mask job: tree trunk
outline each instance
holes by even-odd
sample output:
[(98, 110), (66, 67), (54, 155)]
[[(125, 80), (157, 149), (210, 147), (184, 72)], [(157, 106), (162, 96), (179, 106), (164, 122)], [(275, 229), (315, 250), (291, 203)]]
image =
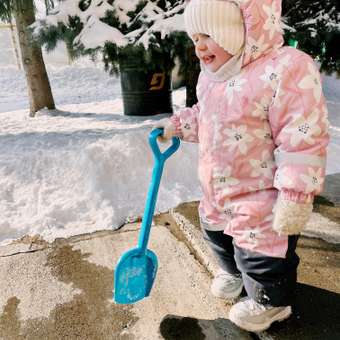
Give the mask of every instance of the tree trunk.
[(55, 106), (49, 81), (44, 63), (40, 46), (35, 42), (33, 41), (32, 36), (28, 28), (35, 20), (33, 2), (33, 0), (14, 0), (14, 14), (19, 40), (22, 62), (26, 77), (30, 104), (30, 116), (34, 116), (36, 112), (43, 108), (55, 109)]
[(200, 66), (199, 61), (196, 55), (195, 56), (195, 51), (194, 47), (190, 47), (187, 51), (188, 67), (187, 67), (185, 83), (186, 83), (186, 107), (190, 107), (197, 103), (196, 88), (199, 75), (200, 71)]

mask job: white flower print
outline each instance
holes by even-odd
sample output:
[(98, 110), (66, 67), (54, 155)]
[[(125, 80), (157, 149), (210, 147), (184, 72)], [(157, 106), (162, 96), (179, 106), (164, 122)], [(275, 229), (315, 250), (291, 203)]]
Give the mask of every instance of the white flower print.
[(271, 105), (276, 108), (280, 108), (282, 105), (280, 96), (281, 97), (283, 97), (285, 94), (285, 90), (284, 92), (280, 86), (280, 81), (276, 89), (272, 98), (272, 102)]
[(313, 136), (318, 136), (321, 132), (321, 127), (317, 124), (319, 116), (319, 110), (315, 109), (306, 119), (301, 113), (299, 118), (295, 119), (296, 120), (285, 129), (287, 133), (291, 134), (290, 140), (290, 144), (294, 147), (298, 145), (302, 141), (306, 142), (307, 144), (311, 145), (315, 143)]
[(181, 130), (184, 137), (189, 141), (193, 141), (193, 143), (196, 139), (197, 123), (197, 122), (195, 118), (191, 117), (183, 117), (181, 123)]
[(280, 189), (281, 188), (294, 188), (294, 184), (290, 177), (286, 175), (285, 174), (283, 169), (279, 168), (278, 168), (275, 174), (274, 179), (274, 186)]
[(241, 5), (242, 4), (249, 2), (251, 0), (233, 0), (236, 2)]
[(207, 87), (208, 91), (210, 91), (211, 92), (215, 85), (212, 81), (211, 83), (209, 83)]
[(256, 129), (254, 132), (255, 135), (260, 139), (264, 140), (266, 144), (270, 144), (273, 142), (272, 137), (272, 135), (270, 127), (268, 123), (265, 123), (262, 129)]
[(212, 148), (215, 149), (220, 145), (220, 142), (222, 138), (220, 131), (223, 126), (223, 124), (222, 124), (219, 116), (218, 113), (213, 113), (211, 117), (212, 127), (213, 136), (212, 143)]
[(238, 148), (241, 154), (245, 155), (247, 152), (248, 148), (247, 143), (253, 142), (254, 138), (250, 134), (246, 133), (247, 129), (246, 125), (242, 125), (237, 127), (233, 124), (231, 129), (227, 128), (223, 132), (228, 135), (228, 139), (223, 143), (223, 146), (229, 146), (233, 148)]
[(243, 235), (239, 238), (240, 242), (242, 240), (247, 242), (255, 246), (258, 246), (261, 239), (265, 239), (266, 237), (262, 232), (259, 226), (254, 227), (245, 229), (242, 234)]
[(259, 39), (260, 40), (256, 40), (251, 37), (248, 38), (247, 45), (247, 49), (254, 59), (258, 57), (262, 54), (262, 52), (266, 51), (269, 46), (269, 44), (265, 44), (265, 38), (263, 34)]
[(225, 200), (223, 203), (223, 205), (218, 205), (216, 206), (217, 210), (221, 213), (221, 216), (222, 218), (226, 216), (228, 219), (232, 219), (234, 216), (233, 208), (232, 205), (229, 200)]
[(264, 5), (263, 4), (263, 9), (264, 11), (267, 15), (268, 16), (266, 21), (263, 27), (264, 30), (269, 31), (269, 38), (272, 39), (274, 35), (275, 32), (282, 33), (281, 23), (280, 18), (280, 14), (276, 9), (276, 3), (277, 2), (273, 1), (271, 7)]
[(198, 83), (197, 86), (197, 92), (199, 93), (203, 92), (203, 85), (200, 83)]
[(235, 178), (231, 177), (231, 167), (226, 166), (228, 167), (222, 168), (214, 168), (213, 171), (213, 185), (215, 192), (219, 192), (222, 195), (228, 195), (230, 191), (230, 186), (238, 184), (239, 182), (240, 181)]
[(268, 115), (270, 103), (271, 99), (268, 97), (263, 97), (260, 102), (261, 103), (256, 102), (254, 103), (256, 108), (251, 114), (255, 117), (259, 117), (262, 120), (264, 120), (268, 118)]
[(264, 74), (260, 76), (260, 79), (264, 81), (265, 85), (264, 87), (270, 86), (272, 89), (276, 89), (278, 84), (280, 80), (280, 73), (281, 65), (280, 65), (276, 68), (270, 65), (269, 65), (265, 67), (265, 72)]
[[(206, 109), (204, 98), (200, 104), (200, 113), (205, 111)], [(204, 118), (204, 115), (203, 116)]]
[(316, 171), (313, 170), (313, 168), (308, 168), (308, 175), (304, 174), (301, 174), (300, 177), (302, 180), (306, 185), (306, 193), (310, 193), (314, 191), (319, 191), (324, 180), (325, 179), (321, 177), (322, 171), (321, 167)]
[(318, 103), (320, 102), (322, 89), (319, 72), (317, 70), (310, 62), (308, 65), (308, 69), (310, 73), (301, 80), (298, 84), (299, 88), (304, 89), (311, 89), (313, 90), (313, 94), (316, 101)]
[(271, 81), (270, 77), (273, 77), (273, 75), (269, 76), (269, 80), (272, 89), (274, 89), (274, 93), (272, 99), (271, 105), (276, 108), (280, 108), (282, 106), (281, 99), (285, 94), (285, 91), (282, 90), (281, 83), (281, 74), (283, 70), (287, 68), (291, 65), (291, 60), (290, 62), (291, 57), (290, 55), (286, 55), (286, 56), (282, 58), (279, 60), (279, 64), (276, 68), (274, 72), (274, 73), (278, 74), (278, 80)]
[(279, 63), (281, 67), (289, 67), (291, 64), (291, 60), (290, 62), (291, 57), (290, 55), (286, 55), (286, 56), (280, 59), (279, 58)]
[(249, 186), (248, 188), (250, 192), (258, 191), (260, 190), (264, 192), (263, 190), (267, 188), (266, 187), (264, 182), (262, 179), (258, 181), (258, 186), (256, 187)]
[(239, 76), (229, 80), (226, 85), (225, 92), (225, 94), (227, 98), (229, 104), (231, 104), (234, 98), (234, 92), (238, 92), (242, 91), (242, 85), (247, 82), (246, 79), (241, 79), (241, 77)]
[(321, 117), (322, 115), (321, 121), (324, 125), (326, 130), (328, 131), (330, 125), (328, 117), (328, 111), (326, 105), (322, 105), (321, 110)]
[(268, 178), (272, 178), (273, 174), (273, 170), (271, 169), (275, 168), (275, 164), (269, 152), (270, 151), (265, 150), (262, 154), (262, 158), (260, 160), (250, 159), (249, 162), (253, 168), (253, 169), (251, 173), (251, 177), (253, 177), (264, 176)]
[(273, 221), (274, 217), (274, 215), (275, 214), (271, 213), (270, 214), (266, 216), (263, 220), (264, 224), (265, 222), (269, 222)]

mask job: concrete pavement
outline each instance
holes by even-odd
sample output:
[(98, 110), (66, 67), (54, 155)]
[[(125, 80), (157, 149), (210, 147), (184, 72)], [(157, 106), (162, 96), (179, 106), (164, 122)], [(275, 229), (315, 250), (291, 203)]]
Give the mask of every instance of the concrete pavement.
[[(184, 243), (177, 240), (165, 226), (153, 226), (149, 247), (158, 255), (159, 268), (155, 284), (150, 297), (131, 306), (116, 305), (111, 301), (113, 282), (113, 267), (122, 253), (136, 244), (139, 224), (130, 224), (115, 232), (101, 232), (57, 241), (52, 244), (26, 239), (13, 245), (2, 248), (0, 259), (0, 287), (1, 291), (0, 304), (2, 312), (0, 316), (0, 338), (6, 340), (37, 339), (101, 339), (163, 339), (159, 329), (163, 319), (168, 315), (189, 316), (195, 319), (215, 319), (219, 317), (226, 317), (229, 307), (224, 301), (216, 300), (209, 294), (210, 279), (204, 267), (199, 264)], [(236, 332), (239, 339), (251, 339), (246, 332), (241, 332), (232, 325), (227, 332), (232, 336)], [(216, 338), (216, 329), (209, 326), (200, 332), (211, 338)]]

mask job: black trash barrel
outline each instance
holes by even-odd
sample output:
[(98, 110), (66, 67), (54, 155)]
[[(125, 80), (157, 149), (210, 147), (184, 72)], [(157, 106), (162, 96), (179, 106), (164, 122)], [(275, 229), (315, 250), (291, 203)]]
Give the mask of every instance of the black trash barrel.
[(145, 116), (163, 113), (172, 113), (171, 82), (171, 72), (166, 72), (159, 70), (144, 72), (140, 70), (140, 65), (136, 64), (136, 59), (132, 60), (128, 59), (120, 61), (120, 77), (125, 116), (126, 115), (138, 115)]

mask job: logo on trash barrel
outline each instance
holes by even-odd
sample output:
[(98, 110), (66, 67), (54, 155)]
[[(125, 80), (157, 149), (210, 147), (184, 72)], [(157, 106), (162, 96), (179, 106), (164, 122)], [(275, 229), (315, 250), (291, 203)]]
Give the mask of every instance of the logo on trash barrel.
[(154, 73), (152, 77), (150, 85), (151, 85), (150, 89), (148, 90), (159, 90), (163, 88), (165, 80), (165, 72), (161, 73)]

